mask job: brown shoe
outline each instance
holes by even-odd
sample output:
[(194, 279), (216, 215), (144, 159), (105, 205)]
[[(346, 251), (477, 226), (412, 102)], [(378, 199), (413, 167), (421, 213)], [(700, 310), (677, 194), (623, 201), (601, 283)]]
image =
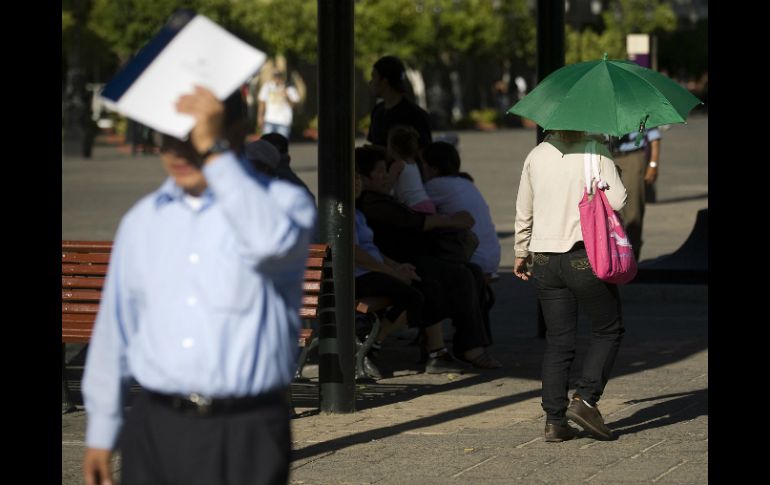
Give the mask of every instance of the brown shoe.
[(579, 395), (574, 394), (566, 412), (566, 417), (579, 425), (596, 438), (602, 440), (609, 440), (613, 439), (613, 433), (606, 425), (601, 414), (596, 406), (592, 407), (588, 406)]
[(576, 437), (578, 430), (570, 425), (566, 422), (562, 424), (554, 423), (546, 423), (544, 433), (546, 442), (560, 442), (572, 439)]

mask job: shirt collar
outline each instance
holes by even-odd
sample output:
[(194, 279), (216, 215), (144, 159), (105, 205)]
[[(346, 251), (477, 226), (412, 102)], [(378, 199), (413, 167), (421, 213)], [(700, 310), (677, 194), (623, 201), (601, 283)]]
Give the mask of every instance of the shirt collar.
[[(183, 189), (177, 185), (171, 177), (168, 177), (156, 192), (155, 197), (156, 208), (160, 208), (174, 201), (184, 203), (183, 199), (184, 193)], [(202, 194), (203, 204), (199, 210), (202, 210), (212, 203), (214, 197), (212, 191), (207, 187)]]

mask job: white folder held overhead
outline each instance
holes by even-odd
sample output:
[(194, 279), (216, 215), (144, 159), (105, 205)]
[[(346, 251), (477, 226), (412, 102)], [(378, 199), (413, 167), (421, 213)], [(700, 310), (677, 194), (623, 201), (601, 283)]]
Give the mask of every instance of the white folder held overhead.
[(186, 138), (195, 123), (193, 116), (176, 112), (175, 104), (181, 95), (192, 93), (195, 85), (201, 85), (211, 90), (220, 100), (224, 100), (265, 63), (266, 54), (242, 41), (209, 19), (188, 10), (175, 12), (169, 21), (105, 87), (101, 95), (110, 108), (157, 131), (182, 139)]

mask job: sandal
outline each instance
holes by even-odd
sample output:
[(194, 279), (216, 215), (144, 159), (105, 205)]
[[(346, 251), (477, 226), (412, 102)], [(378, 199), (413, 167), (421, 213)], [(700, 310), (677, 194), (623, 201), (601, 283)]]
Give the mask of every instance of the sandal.
[(504, 367), (500, 362), (487, 352), (485, 351), (475, 358), (471, 360), (466, 359), (458, 357), (458, 359), (471, 364), (474, 368), (481, 369), (496, 369)]

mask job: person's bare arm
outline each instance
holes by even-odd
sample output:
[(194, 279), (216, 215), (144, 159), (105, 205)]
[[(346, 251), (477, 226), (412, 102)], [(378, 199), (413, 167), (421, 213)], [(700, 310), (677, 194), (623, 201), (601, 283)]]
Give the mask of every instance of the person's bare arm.
[(660, 139), (655, 139), (650, 142), (651, 153), (650, 160), (645, 173), (644, 179), (647, 184), (651, 184), (655, 182), (657, 178), (658, 174), (658, 166), (660, 159)]

